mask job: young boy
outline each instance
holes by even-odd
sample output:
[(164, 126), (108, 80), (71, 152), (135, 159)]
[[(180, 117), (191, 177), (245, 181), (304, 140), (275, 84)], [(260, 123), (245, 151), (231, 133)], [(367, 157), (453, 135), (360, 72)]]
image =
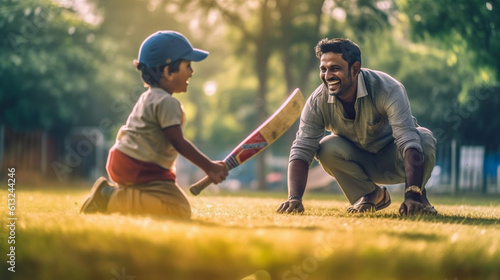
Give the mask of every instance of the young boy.
[(201, 61), (209, 55), (207, 51), (193, 48), (189, 41), (180, 33), (173, 31), (158, 31), (147, 38), (140, 47), (138, 59), (134, 63), (141, 72), (142, 79), (148, 88), (140, 97), (129, 116), (125, 125), (120, 128), (114, 146), (110, 149), (106, 168), (110, 179), (115, 183), (109, 183), (104, 177), (100, 177), (93, 185), (90, 195), (81, 208), (81, 213), (104, 213), (145, 214), (185, 219), (190, 219), (191, 209), (185, 194), (177, 184), (174, 164), (179, 153), (205, 171), (214, 183), (221, 183), (229, 173), (222, 161), (211, 161), (190, 142), (184, 138), (182, 130), (185, 120), (183, 108), (180, 102), (173, 97), (173, 93), (186, 92), (189, 79), (194, 72), (190, 61)]

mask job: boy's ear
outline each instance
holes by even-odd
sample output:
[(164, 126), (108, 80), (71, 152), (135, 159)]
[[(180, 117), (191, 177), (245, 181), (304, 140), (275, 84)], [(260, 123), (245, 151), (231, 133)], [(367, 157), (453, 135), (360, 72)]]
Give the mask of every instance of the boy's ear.
[(164, 67), (163, 71), (163, 75), (166, 79), (170, 79), (171, 77), (171, 73), (169, 73), (169, 67), (168, 65)]

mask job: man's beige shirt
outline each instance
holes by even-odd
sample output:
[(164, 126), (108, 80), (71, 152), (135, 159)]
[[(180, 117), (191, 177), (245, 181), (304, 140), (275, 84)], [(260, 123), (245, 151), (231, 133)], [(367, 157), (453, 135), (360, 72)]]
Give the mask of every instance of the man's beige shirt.
[(337, 97), (329, 95), (326, 87), (322, 84), (314, 91), (308, 99), (301, 115), (299, 129), (291, 149), (289, 160), (300, 159), (311, 164), (319, 148), (319, 142), (325, 135), (325, 131), (344, 137), (361, 149), (375, 154), (391, 143), (395, 143), (402, 155), (409, 148), (414, 148), (422, 152), (421, 140), (416, 128), (416, 120), (412, 115), (409, 101), (404, 86), (389, 75), (378, 71), (362, 68), (357, 81), (357, 97), (355, 103), (356, 116), (354, 120), (348, 119), (342, 104)]

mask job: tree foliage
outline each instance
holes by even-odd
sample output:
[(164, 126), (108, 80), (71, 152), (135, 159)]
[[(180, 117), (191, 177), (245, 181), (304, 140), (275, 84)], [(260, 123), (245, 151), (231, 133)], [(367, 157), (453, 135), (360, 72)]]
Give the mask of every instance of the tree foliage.
[[(441, 47), (448, 50), (449, 56), (447, 65), (458, 64), (452, 73), (460, 79), (454, 83), (461, 86), (461, 95), (457, 94), (446, 107), (442, 107), (439, 115), (432, 118), (439, 128), (443, 142), (453, 137), (465, 142), (478, 144), (483, 143), (490, 149), (497, 149), (500, 142), (495, 132), (500, 129), (500, 124), (495, 118), (491, 118), (495, 109), (500, 107), (500, 93), (496, 84), (500, 79), (500, 34), (498, 30), (500, 23), (498, 12), (500, 5), (500, 1), (496, 0), (488, 1), (470, 0), (450, 1), (452, 0), (436, 1), (399, 1), (402, 9), (407, 15), (410, 21), (411, 33), (415, 39), (428, 42), (431, 40), (439, 43)], [(436, 76), (443, 76), (451, 81), (456, 80), (452, 74), (446, 73), (436, 73)], [(430, 84), (434, 86), (452, 84), (448, 82)]]
[(105, 51), (95, 43), (95, 27), (82, 20), (75, 12), (57, 5), (51, 1), (19, 1), (3, 0), (0, 9), (0, 26), (4, 40), (0, 44), (0, 76), (2, 81), (0, 88), (0, 121), (12, 127), (42, 128), (48, 130), (64, 130), (76, 125), (90, 125), (99, 120), (99, 102), (108, 98), (101, 94), (105, 87), (97, 82), (101, 65), (106, 62)]
[(500, 1), (496, 0), (487, 1), (477, 0), (444, 0), (440, 1), (422, 0), (409, 0), (407, 1), (400, 1), (402, 10), (407, 13), (411, 23), (412, 33), (415, 38), (423, 38), (427, 35), (437, 39), (458, 53), (462, 47), (473, 53), (475, 59), (473, 65), (477, 67), (487, 67), (495, 71), (497, 79), (500, 77), (500, 37), (499, 29), (500, 25), (500, 18), (498, 15), (500, 7)]

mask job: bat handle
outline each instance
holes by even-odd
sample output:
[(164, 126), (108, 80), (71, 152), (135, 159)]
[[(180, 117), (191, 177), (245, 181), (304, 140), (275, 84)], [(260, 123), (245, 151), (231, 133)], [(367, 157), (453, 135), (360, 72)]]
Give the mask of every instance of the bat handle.
[[(192, 185), (191, 185), (189, 189), (192, 194), (194, 195), (198, 195), (203, 190), (213, 183), (209, 176), (205, 176), (205, 177)], [(228, 171), (232, 169), (229, 164), (225, 161), (224, 162), (226, 167)]]
[(209, 176), (204, 177), (204, 178), (190, 186), (189, 191), (194, 195), (198, 195), (198, 194), (212, 183), (212, 181)]

